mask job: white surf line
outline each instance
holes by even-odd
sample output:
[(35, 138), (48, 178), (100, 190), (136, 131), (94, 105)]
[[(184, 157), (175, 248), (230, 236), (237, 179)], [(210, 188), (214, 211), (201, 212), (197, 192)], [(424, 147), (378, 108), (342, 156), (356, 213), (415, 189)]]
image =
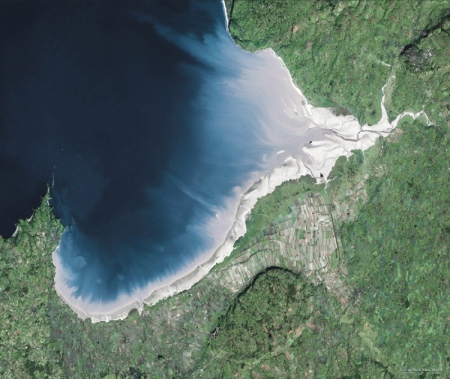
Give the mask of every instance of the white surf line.
[(229, 21), (227, 11), (226, 5), (224, 0), (222, 0), (222, 4), (224, 12), (225, 18), (225, 27), (227, 32), (229, 33), (229, 31), (228, 27)]

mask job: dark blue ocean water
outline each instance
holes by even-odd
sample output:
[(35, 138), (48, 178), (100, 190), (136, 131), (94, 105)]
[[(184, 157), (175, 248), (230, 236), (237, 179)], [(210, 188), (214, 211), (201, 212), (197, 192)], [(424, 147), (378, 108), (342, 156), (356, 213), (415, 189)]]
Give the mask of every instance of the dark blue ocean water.
[[(67, 228), (62, 238), (59, 252), (64, 268), (71, 274), (68, 284), (74, 288), (73, 296), (106, 301), (143, 286), (151, 280), (175, 272), (213, 242), (204, 231), (204, 222), (219, 209), (248, 172), (258, 168), (257, 157), (260, 151), (249, 152), (249, 143), (254, 137), (251, 109), (235, 107), (227, 111), (221, 88), (223, 81), (239, 74), (236, 65), (243, 53), (231, 41), (226, 31), (223, 5), (219, 0), (85, 2), (0, 2), (0, 215), (0, 234), (5, 237), (12, 234), (18, 219), (29, 217), (50, 184), (54, 213)], [(221, 41), (222, 49), (213, 47)]]

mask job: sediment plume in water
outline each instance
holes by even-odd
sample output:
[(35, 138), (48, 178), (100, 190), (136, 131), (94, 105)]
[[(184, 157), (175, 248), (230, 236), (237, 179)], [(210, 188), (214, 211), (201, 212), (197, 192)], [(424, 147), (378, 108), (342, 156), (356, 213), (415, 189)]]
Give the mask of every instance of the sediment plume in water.
[[(324, 181), (338, 157), (373, 145), (380, 135), (386, 135), (396, 124), (390, 124), (383, 107), (383, 117), (376, 126), (362, 126), (351, 116), (334, 116), (330, 110), (311, 106), (293, 82), (281, 59), (268, 49), (252, 55), (236, 46), (228, 34), (222, 2), (191, 1), (168, 1), (101, 3), (57, 3), (51, 7), (37, 3), (27, 8), (27, 27), (14, 41), (13, 61), (22, 61), (31, 56), (33, 63), (14, 68), (21, 83), (6, 83), (11, 117), (4, 122), (6, 147), (1, 158), (15, 159), (29, 183), (50, 182), (54, 176), (52, 191), (54, 211), (67, 227), (52, 258), (56, 268), (55, 287), (59, 295), (82, 318), (90, 317), (94, 322), (124, 318), (133, 307), (137, 309), (188, 288), (231, 252), (234, 241), (245, 233), (245, 217), (259, 198), (271, 192), (284, 181), (308, 175)], [(26, 12), (19, 4), (11, 4), (21, 12)], [(28, 104), (25, 113), (20, 102)]]

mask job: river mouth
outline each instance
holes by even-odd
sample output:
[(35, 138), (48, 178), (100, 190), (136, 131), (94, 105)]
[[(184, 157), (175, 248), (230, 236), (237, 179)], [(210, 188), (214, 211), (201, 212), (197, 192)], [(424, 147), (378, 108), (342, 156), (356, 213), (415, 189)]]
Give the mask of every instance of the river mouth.
[[(97, 321), (124, 318), (132, 307), (141, 310), (144, 303), (151, 304), (173, 294), (189, 288), (231, 252), (235, 240), (245, 233), (245, 218), (258, 199), (285, 181), (310, 175), (324, 182), (338, 156), (351, 154), (351, 150), (367, 148), (393, 127), (385, 118), (372, 127), (362, 126), (350, 115), (336, 115), (329, 109), (312, 107), (297, 88), (282, 61), (269, 49), (252, 55), (235, 45), (227, 32), (223, 4), (191, 0), (171, 10), (162, 2), (117, 4), (107, 10), (101, 5), (59, 5), (54, 9), (40, 9), (34, 26), (17, 41), (17, 60), (28, 54), (33, 57), (33, 65), (23, 67), (25, 77), (8, 98), (17, 111), (6, 124), (10, 138), (8, 154), (24, 167), (31, 166), (29, 178), (55, 178), (51, 190), (55, 213), (66, 226), (60, 245), (53, 255), (56, 291), (79, 316)], [(19, 99), (27, 102), (27, 112), (20, 112)]]

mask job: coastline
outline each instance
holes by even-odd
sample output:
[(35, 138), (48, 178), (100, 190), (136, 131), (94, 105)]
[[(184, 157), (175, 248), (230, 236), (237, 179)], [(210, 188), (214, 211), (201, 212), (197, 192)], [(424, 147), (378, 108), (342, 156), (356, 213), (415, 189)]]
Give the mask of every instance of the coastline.
[[(279, 60), (286, 71), (292, 88), (305, 100), (300, 104), (295, 104), (294, 108), (302, 108), (304, 114), (316, 127), (330, 132), (323, 140), (315, 141), (312, 146), (304, 147), (300, 150), (308, 157), (308, 162), (288, 156), (282, 165), (258, 178), (253, 178), (235, 191), (235, 195), (221, 215), (234, 215), (232, 224), (227, 229), (219, 231), (221, 237), (216, 246), (204, 253), (175, 274), (164, 279), (153, 282), (129, 295), (122, 295), (113, 303), (95, 304), (97, 309), (87, 312), (81, 310), (88, 308), (89, 300), (73, 299), (70, 288), (65, 285), (65, 273), (58, 256), (58, 246), (53, 254), (53, 263), (56, 269), (55, 280), (55, 290), (63, 301), (82, 319), (90, 318), (94, 322), (124, 319), (133, 308), (141, 314), (145, 305), (153, 305), (162, 300), (189, 289), (208, 274), (214, 267), (232, 253), (234, 242), (246, 233), (246, 218), (259, 198), (269, 194), (285, 181), (294, 180), (306, 175), (313, 176), (319, 183), (325, 181), (339, 156), (350, 156), (355, 149), (365, 150), (374, 144), (379, 136), (387, 136), (398, 124), (402, 117), (408, 115), (417, 118), (423, 113), (403, 112), (390, 124), (384, 104), (385, 100), (385, 89), (389, 81), (396, 77), (391, 76), (382, 88), (381, 110), (382, 114), (379, 122), (372, 126), (365, 125), (361, 126), (354, 116), (335, 116), (330, 109), (315, 107), (308, 103), (305, 96), (295, 84), (283, 61), (271, 48), (254, 54), (272, 54)], [(205, 230), (216, 229), (223, 224), (218, 216), (206, 223)], [(228, 33), (228, 19), (224, 1), (222, 1), (225, 10), (226, 28)]]
[[(16, 237), (20, 230), (20, 222), (16, 224), (16, 228), (14, 232), (11, 236), (12, 237)], [(33, 219), (34, 215), (34, 212), (29, 218), (25, 219), (29, 224)]]

